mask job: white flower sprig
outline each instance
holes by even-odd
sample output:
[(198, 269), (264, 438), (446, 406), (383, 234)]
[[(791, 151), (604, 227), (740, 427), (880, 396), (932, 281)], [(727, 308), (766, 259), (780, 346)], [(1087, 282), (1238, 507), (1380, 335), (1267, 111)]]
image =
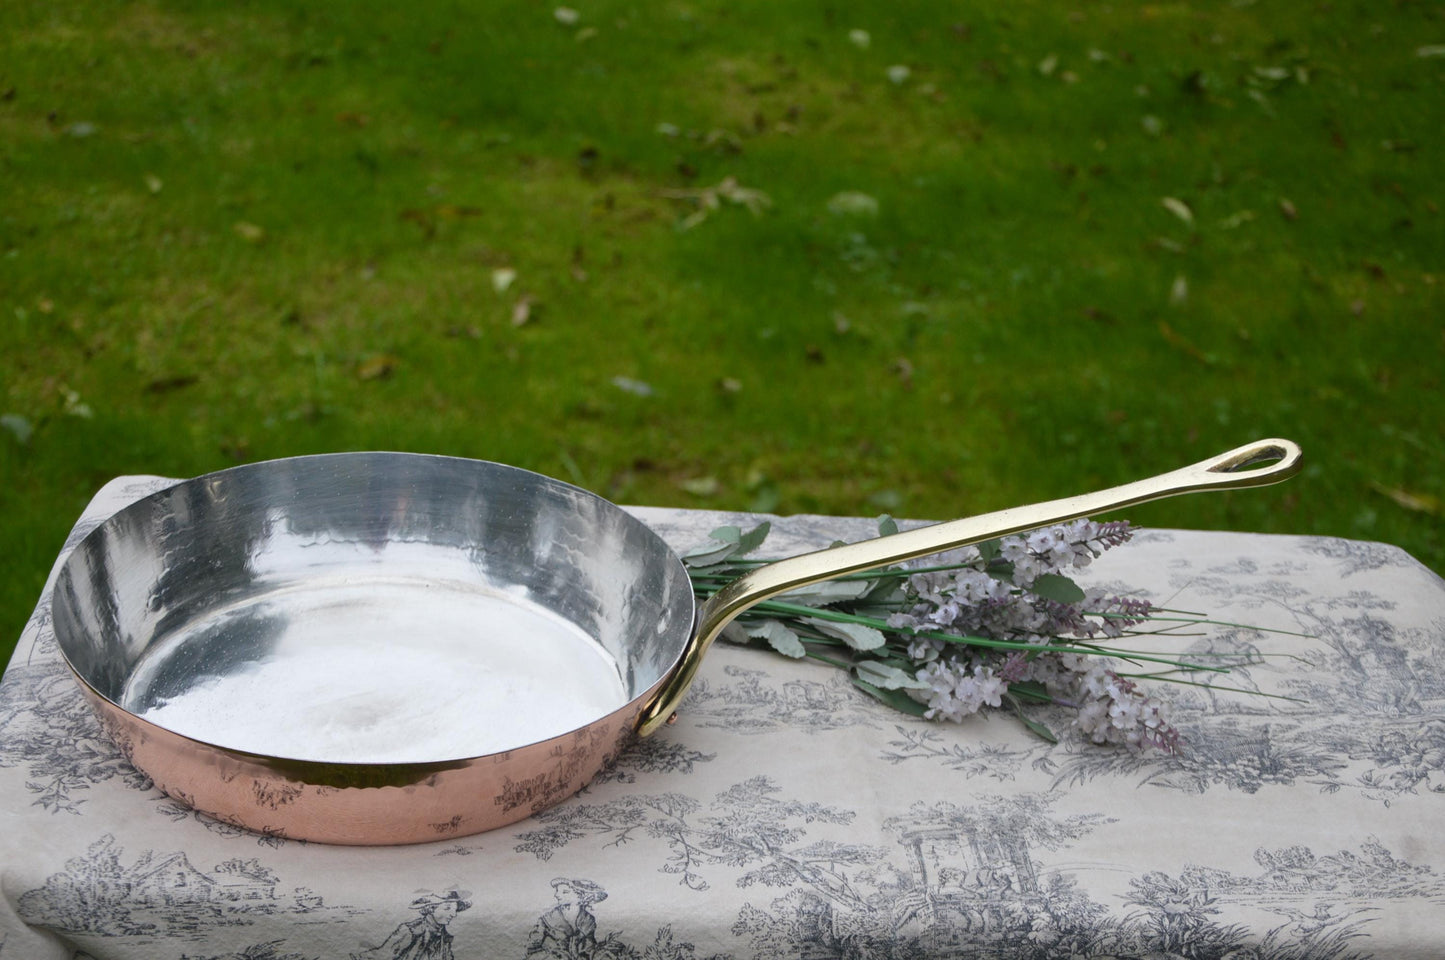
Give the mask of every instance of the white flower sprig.
[[(958, 722), (985, 710), (1010, 709), (1035, 733), (1053, 742), (1057, 737), (1025, 708), (1046, 703), (1072, 711), (1071, 727), (1096, 744), (1175, 751), (1180, 742), (1165, 702), (1145, 692), (1118, 662), (1162, 664), (1147, 676), (1168, 680), (1196, 671), (1225, 672), (1229, 667), (1118, 649), (1112, 642), (1142, 632), (1146, 622), (1165, 613), (1148, 601), (1081, 589), (1067, 574), (1130, 539), (1133, 528), (1125, 521), (1099, 523), (1085, 519), (1016, 535), (889, 568), (842, 577), (754, 605), (724, 631), (724, 638), (741, 643), (762, 643), (789, 657), (812, 657), (849, 670), (854, 684), (891, 706), (928, 719)], [(728, 526), (712, 532), (713, 542), (686, 555), (696, 595), (704, 599), (743, 572), (765, 562), (748, 557), (765, 539), (770, 528), (766, 522), (748, 532)], [(884, 516), (879, 524), (882, 535), (897, 531), (896, 523)]]

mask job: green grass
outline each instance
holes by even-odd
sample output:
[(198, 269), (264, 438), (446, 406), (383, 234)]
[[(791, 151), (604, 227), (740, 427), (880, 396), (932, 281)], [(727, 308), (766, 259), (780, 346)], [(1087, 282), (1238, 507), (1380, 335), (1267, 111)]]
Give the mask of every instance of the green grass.
[[(0, 8), (0, 403), (34, 432), (0, 431), (0, 648), (17, 636), (67, 530), (94, 490), (119, 473), (192, 476), (241, 461), (345, 449), (407, 449), (500, 460), (553, 474), (630, 503), (949, 518), (1158, 473), (1263, 435), (1289, 436), (1306, 447), (1309, 469), (1287, 487), (1169, 501), (1129, 512), (1137, 523), (1384, 539), (1444, 571), (1445, 444), (1441, 424), (1445, 72), (1443, 8), (1419, 3), (752, 3), (579, 4), (571, 26), (544, 3), (11, 3)], [(694, 192), (728, 179), (769, 199), (756, 215), (725, 199), (687, 230)], [(831, 213), (827, 201), (844, 190), (876, 198), (877, 215)], [(650, 397), (617, 388), (616, 376), (649, 383)], [(504, 267), (517, 279), (499, 294), (492, 275)]]

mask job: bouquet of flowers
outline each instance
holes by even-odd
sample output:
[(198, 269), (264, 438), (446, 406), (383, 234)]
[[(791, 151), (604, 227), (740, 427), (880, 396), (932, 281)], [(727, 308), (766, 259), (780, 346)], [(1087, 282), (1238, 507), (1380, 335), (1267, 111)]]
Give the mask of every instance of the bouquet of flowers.
[[(882, 569), (840, 577), (755, 604), (724, 629), (723, 637), (734, 642), (764, 645), (785, 656), (820, 660), (848, 670), (855, 685), (890, 706), (916, 716), (958, 722), (985, 709), (1010, 709), (1034, 733), (1054, 743), (1056, 734), (1026, 709), (1031, 705), (1052, 704), (1072, 713), (1071, 726), (1094, 743), (1173, 752), (1180, 743), (1166, 703), (1142, 690), (1139, 680), (1160, 679), (1191, 684), (1185, 675), (1199, 671), (1225, 672), (1229, 665), (1201, 664), (1127, 648), (1131, 637), (1176, 631), (1181, 623), (1207, 622), (1193, 614), (1178, 616), (1147, 601), (1082, 589), (1067, 575), (1133, 536), (1128, 521), (1102, 523), (1081, 519)], [(712, 542), (684, 555), (697, 596), (704, 600), (741, 573), (766, 561), (751, 558), (770, 532), (766, 521), (748, 532), (726, 526), (712, 532)], [(897, 532), (897, 523), (885, 516), (879, 520), (880, 535)]]

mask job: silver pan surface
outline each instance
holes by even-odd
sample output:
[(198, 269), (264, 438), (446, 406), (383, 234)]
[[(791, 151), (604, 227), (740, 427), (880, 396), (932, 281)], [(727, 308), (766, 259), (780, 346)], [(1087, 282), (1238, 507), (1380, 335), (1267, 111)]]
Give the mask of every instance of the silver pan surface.
[(363, 453), (299, 458), (241, 467), (173, 486), (123, 511), (79, 546), (56, 582), (56, 634), (74, 668), (99, 695), (139, 718), (198, 741), (245, 752), (292, 759), (350, 763), (420, 763), (498, 753), (564, 734), (628, 704), (671, 670), (692, 627), (694, 604), (686, 572), (662, 540), (629, 514), (584, 491), (517, 468), (466, 460), (405, 454)]

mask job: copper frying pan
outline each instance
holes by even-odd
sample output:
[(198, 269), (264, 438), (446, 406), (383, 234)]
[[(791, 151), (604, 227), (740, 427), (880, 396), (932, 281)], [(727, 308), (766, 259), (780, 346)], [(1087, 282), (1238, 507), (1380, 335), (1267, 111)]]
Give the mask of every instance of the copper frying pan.
[(53, 620), (61, 650), (110, 735), (162, 791), (213, 816), (257, 831), (324, 842), (388, 845), (454, 838), (513, 823), (573, 795), (636, 735), (648, 736), (673, 715), (709, 646), (727, 623), (753, 603), (807, 584), (1033, 528), (1187, 492), (1269, 485), (1299, 472), (1300, 449), (1289, 440), (1261, 440), (1182, 469), (1090, 494), (1009, 509), (791, 558), (756, 568), (696, 610), (687, 571), (663, 541), (626, 511), (590, 493), (529, 471), (482, 461), (398, 453), (357, 453), (302, 457), (247, 465), (178, 483), (126, 507), (87, 536), (65, 561), (54, 586)]

